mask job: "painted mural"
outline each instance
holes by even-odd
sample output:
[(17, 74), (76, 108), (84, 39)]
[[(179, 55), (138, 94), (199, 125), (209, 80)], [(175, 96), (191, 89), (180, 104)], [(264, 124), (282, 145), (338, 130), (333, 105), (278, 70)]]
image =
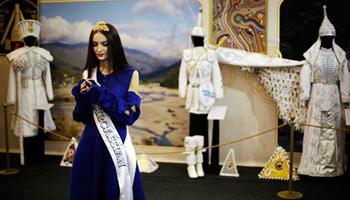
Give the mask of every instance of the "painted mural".
[(184, 137), (188, 134), (188, 113), (184, 107), (184, 100), (178, 98), (177, 83), (182, 50), (190, 47), (190, 33), (192, 28), (196, 23), (196, 18), (199, 8), (198, 0), (127, 0), (129, 1), (59, 3), (41, 4), (41, 11), (42, 33), (41, 45), (52, 53), (55, 61), (51, 64), (55, 98), (53, 112), (54, 119), (58, 128), (57, 132), (62, 133), (69, 137), (74, 136), (79, 137), (82, 132), (83, 125), (73, 121), (71, 113), (75, 103), (70, 91), (73, 85), (80, 79), (87, 52), (87, 43), (90, 30), (97, 21), (103, 20), (114, 25), (119, 31), (129, 64), (139, 70), (141, 81), (140, 93), (142, 97), (142, 113), (140, 119), (130, 128), (133, 144), (146, 145), (182, 146)]
[(218, 43), (222, 37), (226, 37), (227, 38), (225, 46), (244, 50), (251, 52), (255, 52), (264, 53), (266, 50), (266, 36), (265, 29), (266, 25), (265, 4), (265, 0), (214, 0), (213, 7), (213, 37), (214, 43)]

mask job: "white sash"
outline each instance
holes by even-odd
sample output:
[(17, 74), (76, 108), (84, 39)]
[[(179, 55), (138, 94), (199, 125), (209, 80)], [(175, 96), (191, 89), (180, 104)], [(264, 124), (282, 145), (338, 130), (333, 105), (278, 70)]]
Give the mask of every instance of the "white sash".
[(119, 200), (133, 200), (133, 184), (135, 175), (136, 167), (136, 154), (129, 135), (128, 127), (126, 127), (127, 131), (126, 138), (124, 144), (123, 144), (122, 140), (109, 115), (104, 112), (98, 105), (95, 104), (93, 114), (94, 120), (101, 136), (110, 154), (114, 164), (116, 171), (119, 185), (120, 193)]

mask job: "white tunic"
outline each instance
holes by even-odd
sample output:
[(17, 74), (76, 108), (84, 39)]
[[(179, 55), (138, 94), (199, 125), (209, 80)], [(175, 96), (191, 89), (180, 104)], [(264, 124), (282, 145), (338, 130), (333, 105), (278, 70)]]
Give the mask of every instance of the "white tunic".
[[(46, 105), (48, 101), (53, 99), (53, 93), (49, 61), (53, 60), (51, 54), (45, 49), (38, 47), (29, 47), (25, 46), (10, 53), (7, 56), (11, 63), (10, 67), (8, 91), (7, 102), (10, 104), (17, 104), (17, 114), (22, 117), (38, 125), (38, 113), (35, 107), (37, 106)], [(12, 127), (14, 130), (14, 134), (18, 136), (23, 135), (23, 137), (28, 137), (37, 135), (37, 128), (21, 119), (13, 117)], [(45, 111), (45, 128), (52, 130), (56, 128), (49, 110)]]
[[(342, 110), (341, 103), (349, 102), (350, 88), (350, 76), (347, 65), (347, 61), (344, 56), (338, 57), (333, 49), (325, 49), (321, 48), (315, 52), (317, 56), (306, 57), (308, 62), (302, 67), (300, 84), (302, 92), (301, 97), (304, 100), (309, 100), (309, 104), (306, 122), (308, 124), (320, 126), (326, 126), (336, 128), (341, 128), (343, 119), (342, 118), (343, 108)], [(345, 134), (335, 130), (312, 127), (305, 127), (304, 131), (303, 150), (298, 172), (305, 175), (325, 177), (330, 177), (342, 175), (346, 170), (345, 145)], [(338, 81), (340, 84), (340, 89), (339, 91)], [(337, 55), (344, 55), (339, 53)]]
[(186, 97), (186, 107), (191, 113), (200, 114), (207, 114), (217, 98), (223, 98), (223, 87), (222, 78), (215, 51), (207, 49), (203, 47), (197, 47), (190, 49), (184, 49), (183, 54), (179, 75), (179, 95), (182, 99)]

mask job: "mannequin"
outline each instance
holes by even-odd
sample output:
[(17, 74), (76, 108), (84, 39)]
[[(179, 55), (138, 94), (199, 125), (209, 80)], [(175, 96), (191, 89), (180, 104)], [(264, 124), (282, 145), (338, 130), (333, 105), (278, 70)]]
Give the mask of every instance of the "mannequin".
[(185, 138), (186, 158), (188, 166), (187, 170), (190, 178), (195, 178), (204, 176), (203, 166), (205, 170), (208, 165), (208, 158), (207, 153), (200, 149), (204, 146), (208, 146), (208, 123), (207, 116), (211, 107), (215, 102), (215, 98), (223, 98), (223, 90), (221, 73), (216, 56), (215, 51), (206, 48), (206, 38), (203, 29), (200, 24), (201, 20), (201, 13), (199, 13), (198, 22), (197, 26), (192, 30), (191, 37), (193, 48), (187, 49), (184, 50), (179, 75), (179, 95), (182, 99), (186, 97), (186, 109), (188, 109), (190, 113), (190, 119), (189, 136)]
[[(24, 20), (17, 24), (21, 35), (21, 39), (25, 44), (25, 46), (15, 50), (8, 54), (7, 56), (10, 62), (10, 66), (9, 81), (7, 101), (10, 104), (15, 104), (15, 110), (18, 115), (36, 124), (39, 123), (39, 117), (37, 107), (44, 107), (48, 104), (48, 100), (53, 100), (53, 92), (51, 79), (50, 66), (49, 62), (53, 60), (51, 54), (45, 49), (35, 46), (39, 38), (40, 30), (40, 22), (33, 20)], [(21, 164), (25, 163), (24, 158), (24, 154), (28, 155), (27, 161), (35, 161), (37, 155), (31, 150), (37, 149), (38, 139), (43, 145), (43, 138), (38, 138), (38, 129), (32, 125), (18, 118), (13, 118), (12, 126), (15, 135), (20, 137), (21, 159)], [(52, 130), (56, 128), (49, 110), (46, 110), (42, 115), (45, 128)]]
[(37, 42), (37, 38), (33, 36), (28, 36), (23, 39), (26, 46), (31, 47), (36, 46)]
[[(350, 99), (350, 74), (348, 70), (347, 61), (345, 53), (334, 41), (336, 34), (335, 28), (328, 19), (325, 5), (324, 7), (324, 18), (319, 31), (319, 38), (316, 42), (304, 55), (307, 62), (302, 68), (300, 73), (301, 99), (308, 102), (308, 108), (306, 122), (307, 124), (337, 128), (341, 128), (343, 121), (342, 114), (344, 111), (342, 107), (345, 103), (349, 103)], [(345, 147), (345, 134), (339, 132), (335, 130), (312, 127), (304, 127), (303, 149), (300, 163), (298, 171), (300, 174), (321, 177), (332, 177), (342, 175), (346, 170)]]

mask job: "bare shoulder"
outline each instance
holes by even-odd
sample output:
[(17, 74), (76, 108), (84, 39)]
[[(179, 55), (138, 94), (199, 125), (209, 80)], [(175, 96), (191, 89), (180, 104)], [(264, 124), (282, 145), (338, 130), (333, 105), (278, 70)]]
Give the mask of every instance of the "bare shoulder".
[(139, 89), (139, 74), (137, 70), (134, 70), (132, 75), (129, 87), (129, 91), (132, 91), (138, 93)]

